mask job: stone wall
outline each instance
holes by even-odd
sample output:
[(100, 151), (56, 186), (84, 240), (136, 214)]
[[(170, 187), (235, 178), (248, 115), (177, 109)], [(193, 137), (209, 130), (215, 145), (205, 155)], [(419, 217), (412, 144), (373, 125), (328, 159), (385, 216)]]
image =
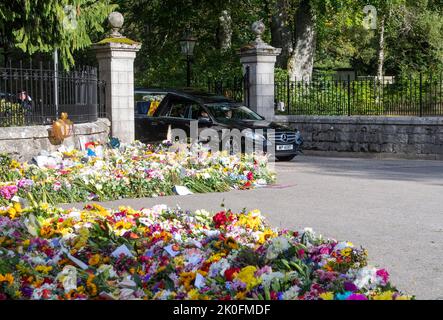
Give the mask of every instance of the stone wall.
[(304, 149), (306, 154), (313, 154), (337, 156), (361, 156), (383, 158), (403, 158), (420, 159), (443, 160), (443, 118), (391, 117), (335, 117), (313, 116), (275, 116), (274, 120), (279, 123), (286, 124), (301, 131), (305, 141)]
[(80, 124), (74, 125), (74, 134), (70, 137), (64, 140), (63, 144), (58, 144), (49, 137), (51, 126), (6, 127), (0, 127), (0, 153), (6, 153), (10, 154), (16, 159), (22, 161), (29, 161), (42, 150), (55, 151), (63, 145), (68, 146), (73, 146), (78, 149), (87, 142), (94, 141), (107, 142), (110, 130), (110, 121), (107, 119), (100, 119), (96, 122), (92, 123)]

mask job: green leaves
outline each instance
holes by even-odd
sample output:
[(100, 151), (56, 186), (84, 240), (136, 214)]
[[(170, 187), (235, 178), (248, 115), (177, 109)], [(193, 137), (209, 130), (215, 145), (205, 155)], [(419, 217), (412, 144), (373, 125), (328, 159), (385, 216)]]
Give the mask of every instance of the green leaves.
[(7, 44), (11, 47), (17, 48), (31, 55), (37, 52), (52, 52), (55, 48), (59, 49), (61, 54), (60, 59), (66, 69), (74, 64), (73, 53), (77, 50), (82, 49), (91, 44), (90, 34), (104, 31), (102, 26), (110, 12), (115, 9), (117, 5), (111, 5), (111, 0), (101, 0), (97, 1), (87, 0), (57, 0), (37, 1), (27, 0), (21, 1), (15, 0), (0, 3), (0, 16), (5, 18), (0, 20), (0, 28)]

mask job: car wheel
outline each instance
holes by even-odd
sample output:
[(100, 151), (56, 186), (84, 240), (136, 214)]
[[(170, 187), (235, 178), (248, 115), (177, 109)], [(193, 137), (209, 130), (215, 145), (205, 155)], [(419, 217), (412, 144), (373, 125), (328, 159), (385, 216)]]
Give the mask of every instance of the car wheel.
[(282, 162), (288, 162), (292, 160), (296, 157), (296, 155), (293, 155), (289, 156), (276, 156), (277, 159)]

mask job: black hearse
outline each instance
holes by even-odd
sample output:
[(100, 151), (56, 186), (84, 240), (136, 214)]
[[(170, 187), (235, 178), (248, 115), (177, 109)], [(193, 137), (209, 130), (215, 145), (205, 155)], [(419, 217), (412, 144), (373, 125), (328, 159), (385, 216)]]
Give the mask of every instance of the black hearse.
[[(237, 129), (241, 131), (251, 128), (243, 138), (241, 147), (244, 151), (244, 139), (251, 139), (255, 144), (263, 143), (265, 152), (269, 145), (275, 144), (275, 157), (281, 161), (290, 161), (297, 155), (303, 142), (300, 132), (267, 120), (252, 110), (242, 104), (229, 99), (225, 97), (192, 90), (135, 89), (135, 127), (136, 139), (145, 143), (157, 143), (165, 140), (169, 129), (183, 129), (189, 136), (191, 121), (198, 121), (199, 130), (210, 128), (215, 130), (221, 135), (222, 129)], [(236, 152), (240, 151), (233, 140), (230, 143), (231, 151)], [(273, 129), (274, 134), (271, 136), (269, 129)], [(256, 132), (257, 128), (261, 130)]]

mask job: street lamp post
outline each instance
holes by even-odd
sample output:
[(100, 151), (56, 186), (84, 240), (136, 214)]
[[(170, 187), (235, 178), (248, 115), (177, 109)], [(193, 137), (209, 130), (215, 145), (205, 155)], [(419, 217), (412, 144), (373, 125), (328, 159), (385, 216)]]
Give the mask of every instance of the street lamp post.
[(191, 68), (192, 58), (194, 54), (194, 50), (197, 39), (193, 36), (191, 31), (189, 29), (187, 30), (186, 30), (183, 37), (180, 41), (181, 50), (182, 54), (186, 57), (187, 67), (187, 87), (191, 87)]

